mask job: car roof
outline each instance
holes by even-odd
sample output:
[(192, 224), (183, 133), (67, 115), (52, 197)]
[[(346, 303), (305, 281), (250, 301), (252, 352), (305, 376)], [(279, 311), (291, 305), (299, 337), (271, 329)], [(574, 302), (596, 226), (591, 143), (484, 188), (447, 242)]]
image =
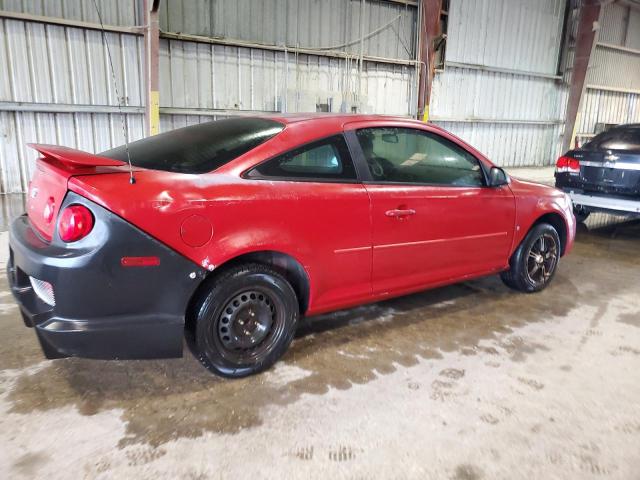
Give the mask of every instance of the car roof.
[(620, 124), (613, 127), (609, 130), (620, 129), (627, 129), (632, 128), (630, 129), (640, 128), (640, 123), (630, 123), (626, 124)]
[(264, 115), (264, 118), (268, 118), (285, 124), (289, 124), (313, 121), (322, 120), (326, 124), (335, 123), (336, 126), (340, 126), (348, 122), (373, 121), (387, 120), (392, 121), (400, 121), (421, 124), (421, 121), (402, 116), (383, 115), (375, 114), (362, 114), (340, 113), (283, 113), (279, 114)]

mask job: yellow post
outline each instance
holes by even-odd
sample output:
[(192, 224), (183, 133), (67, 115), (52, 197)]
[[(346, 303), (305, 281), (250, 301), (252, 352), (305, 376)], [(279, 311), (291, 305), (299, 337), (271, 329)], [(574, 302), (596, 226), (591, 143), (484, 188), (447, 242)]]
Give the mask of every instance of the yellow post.
[(149, 135), (155, 135), (159, 133), (159, 124), (160, 120), (159, 113), (159, 91), (149, 91), (150, 98), (149, 111)]
[(427, 122), (429, 121), (429, 104), (426, 104), (423, 112), (423, 116), (422, 121), (426, 123)]

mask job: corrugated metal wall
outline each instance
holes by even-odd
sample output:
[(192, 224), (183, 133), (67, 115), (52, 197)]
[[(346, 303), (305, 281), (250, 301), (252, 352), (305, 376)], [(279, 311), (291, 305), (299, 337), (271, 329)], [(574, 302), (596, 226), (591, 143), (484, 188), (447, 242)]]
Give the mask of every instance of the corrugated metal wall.
[(525, 0), (452, 0), (450, 4), (445, 69), (436, 76), (430, 113), (434, 121), (476, 146), (498, 164), (506, 166), (525, 165), (546, 165), (554, 162), (560, 148), (567, 89), (557, 75), (565, 11), (565, 0), (546, 0), (533, 2)]
[(597, 43), (587, 76), (587, 89), (581, 104), (581, 110), (577, 127), (578, 137), (583, 140), (593, 135), (596, 131), (596, 124), (612, 124), (640, 122), (640, 6), (634, 8), (626, 4), (614, 4), (606, 4), (603, 9)]
[[(356, 0), (167, 0), (162, 3), (160, 14), (161, 29), (165, 31), (187, 33), (212, 37), (229, 38), (274, 45), (284, 45), (305, 48), (319, 48), (350, 53), (356, 55), (360, 53), (360, 39), (362, 0)], [(416, 20), (417, 10), (414, 6), (375, 0), (367, 0), (364, 4), (364, 16), (362, 20), (362, 30), (366, 35), (377, 32), (363, 41), (364, 55), (402, 59), (415, 59)]]
[[(99, 23), (98, 15), (94, 5), (94, 0), (0, 0), (0, 10), (51, 17), (55, 17), (94, 23)], [(105, 25), (129, 26), (142, 24), (143, 11), (141, 2), (134, 0), (96, 0), (101, 13), (102, 19)]]
[[(4, 105), (0, 115), (0, 184), (2, 193), (26, 191), (36, 156), (35, 152), (24, 145), (29, 142), (44, 143), (56, 143), (93, 152), (100, 151), (125, 142), (121, 121), (117, 111), (118, 102), (101, 33), (97, 31), (0, 18), (0, 64), (8, 67), (0, 69), (0, 102)], [(142, 79), (143, 58), (142, 37), (134, 35), (107, 33), (121, 100), (124, 105), (129, 139), (138, 139), (144, 135)]]
[[(318, 108), (347, 112), (356, 111), (408, 115), (416, 115), (416, 66), (407, 60), (415, 57), (417, 7), (379, 0), (332, 0), (326, 3), (315, 0), (226, 1), (220, 0), (164, 0), (161, 12), (162, 29), (183, 34), (224, 36), (226, 40), (257, 43), (249, 47), (216, 44), (203, 39), (161, 39), (160, 47), (161, 131), (250, 111), (314, 111)], [(100, 30), (2, 18), (0, 22), (0, 64), (8, 67), (0, 69), (0, 188), (2, 193), (26, 191), (36, 154), (25, 146), (26, 142), (55, 143), (96, 152), (124, 143), (118, 103)], [(130, 141), (143, 137), (144, 131), (143, 37), (134, 33), (107, 33)], [(95, 23), (99, 22), (92, 0), (0, 0), (0, 10)], [(125, 27), (142, 24), (141, 0), (98, 0), (104, 24)], [(384, 61), (364, 61), (360, 70), (358, 62), (361, 31), (365, 32), (362, 55), (388, 58)], [(317, 54), (295, 54), (295, 47), (317, 49)], [(277, 48), (260, 48), (260, 42)], [(264, 21), (270, 15), (278, 21)], [(332, 47), (327, 57), (324, 47)]]
[(415, 67), (369, 62), (364, 63), (361, 81), (356, 62), (342, 59), (238, 47), (191, 42), (179, 40), (162, 40), (160, 46), (160, 99), (161, 107), (274, 111), (316, 111), (317, 104), (327, 104), (330, 111), (351, 111), (351, 106), (357, 106), (358, 111), (408, 115), (415, 111)]
[[(162, 31), (199, 36), (239, 40), (248, 43), (245, 47), (165, 38), (161, 42), (161, 107), (166, 111), (180, 108), (291, 112), (324, 109), (334, 112), (370, 112), (414, 116), (416, 111), (417, 78), (415, 65), (392, 63), (414, 59), (416, 49), (416, 6), (376, 0), (268, 0), (257, 2), (246, 0), (167, 0), (161, 3), (160, 19)], [(386, 58), (388, 62), (364, 61), (361, 69), (357, 66), (360, 53), (365, 56)], [(298, 48), (318, 53), (302, 54), (287, 50)], [(338, 54), (348, 58), (325, 57), (324, 53)], [(263, 49), (260, 45), (276, 46), (280, 49)], [(361, 31), (366, 38), (360, 46)]]
[[(160, 44), (161, 130), (166, 130), (198, 122), (256, 111), (354, 111), (415, 116), (417, 83), (415, 63), (417, 6), (381, 0), (235, 0), (163, 0), (161, 15), (163, 34)], [(563, 134), (567, 75), (560, 76), (557, 65), (571, 65), (572, 51), (559, 61), (565, 0), (450, 0), (445, 70), (435, 77), (431, 108), (432, 119), (471, 143), (501, 165), (548, 165), (556, 158)], [(3, 192), (25, 191), (35, 154), (24, 147), (28, 141), (57, 143), (97, 152), (124, 142), (116, 98), (100, 31), (24, 20), (1, 18), (0, 25), (0, 72), (0, 187)], [(640, 14), (624, 5), (610, 4), (604, 10), (599, 42), (590, 71), (579, 131), (592, 132), (596, 123), (640, 122)], [(143, 38), (135, 33), (107, 32), (129, 136), (133, 140), (144, 135)], [(0, 0), (1, 10), (97, 23), (92, 0)], [(99, 0), (105, 24), (126, 27), (141, 23), (141, 1)], [(370, 58), (359, 68), (359, 53)], [(361, 49), (359, 38), (363, 31), (366, 37)], [(311, 49), (298, 54), (296, 48)]]
[(565, 0), (453, 0), (450, 4), (446, 61), (476, 64), (546, 74), (555, 74), (560, 46)]
[[(101, 32), (97, 31), (38, 23), (4, 19), (0, 21), (0, 62), (9, 68), (0, 69), (0, 100), (5, 101), (42, 103), (49, 104), (77, 104), (102, 106), (118, 104), (107, 55)], [(120, 87), (121, 102), (127, 106), (143, 106), (142, 73), (144, 60), (142, 37), (125, 34), (106, 33), (106, 39), (110, 50), (117, 82)]]

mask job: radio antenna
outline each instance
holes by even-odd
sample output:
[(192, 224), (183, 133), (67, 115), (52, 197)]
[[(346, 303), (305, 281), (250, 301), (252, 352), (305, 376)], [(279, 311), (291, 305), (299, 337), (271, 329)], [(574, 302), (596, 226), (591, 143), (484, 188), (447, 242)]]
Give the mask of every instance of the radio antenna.
[(126, 127), (126, 122), (121, 103), (121, 97), (120, 97), (110, 50), (105, 31), (101, 13), (96, 0), (92, 0), (100, 23), (103, 42), (106, 48), (112, 78), (117, 99), (118, 110), (120, 115), (125, 144), (125, 148), (129, 169), (130, 176), (129, 181), (131, 185), (136, 183), (133, 172), (129, 149), (128, 135)]

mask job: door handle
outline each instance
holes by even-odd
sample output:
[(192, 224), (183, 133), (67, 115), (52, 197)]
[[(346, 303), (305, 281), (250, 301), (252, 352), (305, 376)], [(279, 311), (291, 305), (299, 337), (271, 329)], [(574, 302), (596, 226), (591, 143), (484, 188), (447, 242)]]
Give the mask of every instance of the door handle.
[(389, 210), (385, 212), (386, 216), (391, 217), (402, 217), (406, 216), (413, 215), (416, 213), (414, 209), (396, 209), (392, 210)]

